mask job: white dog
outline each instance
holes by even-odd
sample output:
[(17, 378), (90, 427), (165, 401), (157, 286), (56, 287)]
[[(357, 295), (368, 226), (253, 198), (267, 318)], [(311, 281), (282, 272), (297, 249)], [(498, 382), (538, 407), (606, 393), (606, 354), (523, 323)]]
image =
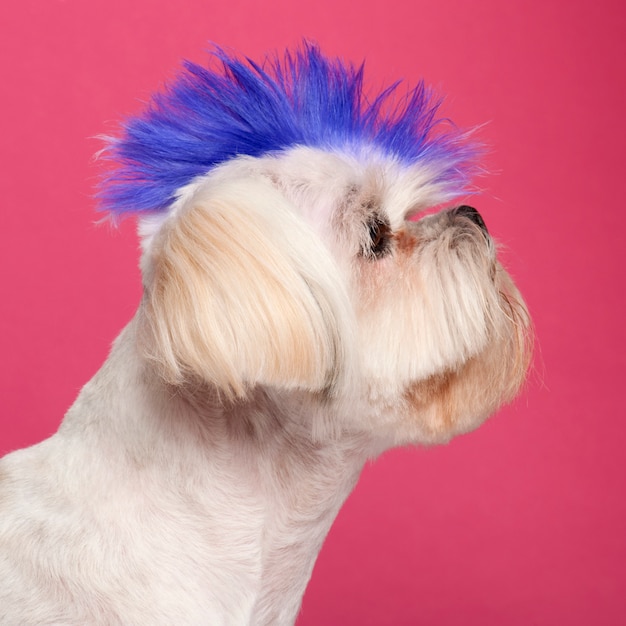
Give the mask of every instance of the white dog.
[(496, 259), (495, 246), (478, 212), (465, 205), (411, 221), (419, 211), (446, 203), (465, 191), (475, 154), (453, 126), (445, 133), (435, 119), (437, 107), (422, 84), (394, 107), (390, 89), (371, 101), (363, 94), (361, 70), (322, 56), (317, 48), (307, 44), (299, 52), (258, 66), (217, 51), (222, 67), (212, 70), (188, 64), (183, 75), (138, 118), (128, 121), (119, 139), (112, 140), (107, 155), (119, 164), (103, 185), (102, 200), (113, 216), (134, 212), (139, 216), (144, 294), (136, 315), (114, 343), (109, 359), (81, 392), (55, 436), (34, 447), (12, 453), (0, 461), (0, 624), (233, 624), (293, 624), (322, 541), (366, 461), (392, 445), (440, 443), (474, 428), (519, 390), (529, 362), (529, 318), (516, 288)]

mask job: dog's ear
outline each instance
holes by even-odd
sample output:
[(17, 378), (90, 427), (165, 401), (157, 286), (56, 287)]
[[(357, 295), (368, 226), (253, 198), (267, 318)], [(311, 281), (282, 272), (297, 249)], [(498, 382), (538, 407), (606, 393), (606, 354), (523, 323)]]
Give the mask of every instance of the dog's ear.
[(346, 339), (350, 329), (348, 300), (336, 266), (322, 242), (302, 220), (283, 196), (265, 179), (216, 184), (195, 193), (161, 228), (153, 238), (143, 260), (145, 294), (140, 319), (144, 351), (148, 358), (157, 363), (165, 379), (175, 384), (200, 376), (231, 398), (245, 396), (248, 389), (257, 384), (331, 392), (337, 388), (344, 368)]

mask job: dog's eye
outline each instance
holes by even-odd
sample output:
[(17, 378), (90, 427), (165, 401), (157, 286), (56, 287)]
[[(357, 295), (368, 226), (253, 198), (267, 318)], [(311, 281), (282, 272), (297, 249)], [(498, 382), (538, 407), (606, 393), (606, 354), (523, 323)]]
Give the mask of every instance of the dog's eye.
[(364, 255), (370, 258), (380, 258), (388, 252), (390, 247), (390, 238), (391, 230), (388, 224), (377, 217), (376, 217), (370, 221), (368, 225), (370, 242), (368, 248), (364, 251)]

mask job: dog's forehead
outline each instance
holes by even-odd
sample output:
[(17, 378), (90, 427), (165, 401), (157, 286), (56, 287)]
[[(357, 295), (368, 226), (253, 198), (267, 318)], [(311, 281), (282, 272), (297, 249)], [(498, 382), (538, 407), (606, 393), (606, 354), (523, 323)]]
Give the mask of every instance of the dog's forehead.
[(448, 201), (452, 198), (447, 185), (441, 183), (437, 166), (421, 163), (408, 165), (372, 149), (368, 150), (361, 148), (353, 152), (341, 151), (330, 151), (306, 147), (296, 147), (281, 154), (259, 159), (260, 168), (265, 171), (293, 198), (299, 209), (308, 212), (308, 217), (317, 217), (322, 220), (330, 219), (335, 212), (348, 210), (355, 212), (355, 216), (374, 213), (385, 217), (392, 226), (398, 226), (409, 216)]
[(139, 221), (139, 233), (144, 251), (148, 248), (154, 236), (165, 222), (179, 214), (181, 210), (202, 198), (210, 198), (211, 194), (225, 184), (241, 184), (253, 179), (263, 179), (279, 189), (292, 204), (294, 210), (319, 232), (332, 228), (338, 215), (342, 221), (353, 219), (360, 222), (374, 215), (385, 220), (394, 229), (399, 228), (407, 218), (420, 212), (449, 201), (454, 197), (445, 181), (440, 180), (441, 169), (421, 162), (410, 166), (372, 149), (368, 150), (362, 148), (349, 152), (300, 146), (261, 157), (242, 156), (220, 165), (179, 190), (174, 201), (167, 212), (151, 213), (142, 216)]

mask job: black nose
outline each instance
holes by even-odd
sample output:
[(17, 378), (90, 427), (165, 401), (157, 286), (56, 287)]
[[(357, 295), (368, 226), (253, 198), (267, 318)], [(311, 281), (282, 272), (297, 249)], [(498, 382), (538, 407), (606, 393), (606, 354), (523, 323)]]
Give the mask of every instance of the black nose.
[(462, 216), (470, 220), (478, 226), (486, 233), (488, 232), (486, 225), (482, 217), (478, 211), (474, 208), (470, 206), (466, 205), (462, 205), (453, 210), (453, 213), (456, 215)]

